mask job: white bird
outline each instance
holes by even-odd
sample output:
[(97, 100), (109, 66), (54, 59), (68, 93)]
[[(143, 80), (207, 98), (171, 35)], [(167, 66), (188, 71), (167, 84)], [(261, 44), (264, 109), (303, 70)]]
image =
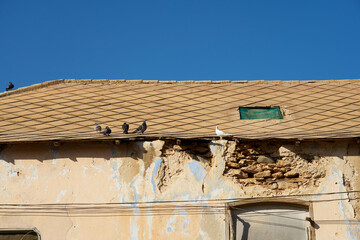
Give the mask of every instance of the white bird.
[(215, 131), (217, 136), (221, 136), (220, 137), (221, 140), (223, 136), (232, 136), (232, 134), (225, 133), (224, 131), (219, 130), (218, 126), (216, 126), (216, 130)]

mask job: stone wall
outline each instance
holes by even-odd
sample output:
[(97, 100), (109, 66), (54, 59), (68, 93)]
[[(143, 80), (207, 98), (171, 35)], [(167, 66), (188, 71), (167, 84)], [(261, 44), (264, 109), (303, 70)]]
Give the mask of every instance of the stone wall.
[(281, 190), (289, 188), (297, 188), (301, 186), (319, 186), (319, 184), (326, 174), (325, 168), (328, 162), (324, 157), (310, 153), (306, 154), (301, 152), (300, 147), (279, 142), (265, 142), (260, 141), (256, 142), (227, 142), (227, 151), (225, 156), (226, 162), (225, 176), (231, 177), (240, 184), (246, 186), (250, 184), (257, 184), (268, 188)]

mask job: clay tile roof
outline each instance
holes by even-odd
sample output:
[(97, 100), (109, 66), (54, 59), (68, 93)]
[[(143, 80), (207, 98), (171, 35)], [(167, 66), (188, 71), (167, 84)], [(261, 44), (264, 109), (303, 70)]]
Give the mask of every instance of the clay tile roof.
[[(126, 135), (122, 134), (121, 125), (125, 122), (130, 123), (130, 131), (134, 130), (146, 118), (149, 128), (141, 137), (211, 138), (215, 136), (215, 126), (218, 125), (220, 129), (242, 139), (265, 139), (269, 138), (290, 139), (347, 138), (360, 136), (360, 80), (298, 81), (168, 81), (146, 80), (77, 80), (70, 79), (50, 81), (11, 91), (0, 94), (0, 143), (12, 142), (62, 140), (93, 140), (131, 138), (139, 136), (132, 134)], [(252, 120), (240, 120), (239, 106), (280, 106), (285, 115), (283, 119), (270, 120), (266, 119)], [(112, 130), (110, 137), (104, 137), (92, 129), (95, 122), (104, 126), (109, 126)]]

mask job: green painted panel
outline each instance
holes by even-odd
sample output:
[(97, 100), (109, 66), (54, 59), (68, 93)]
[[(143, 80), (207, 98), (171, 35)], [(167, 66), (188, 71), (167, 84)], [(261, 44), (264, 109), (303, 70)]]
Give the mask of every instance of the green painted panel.
[(279, 107), (271, 107), (267, 108), (263, 107), (256, 108), (258, 107), (241, 107), (239, 108), (240, 114), (240, 118), (243, 119), (283, 119), (283, 117)]

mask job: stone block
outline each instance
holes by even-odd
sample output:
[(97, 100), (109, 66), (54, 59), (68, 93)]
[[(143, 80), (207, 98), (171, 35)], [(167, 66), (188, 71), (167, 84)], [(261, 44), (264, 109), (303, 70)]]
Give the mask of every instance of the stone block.
[(273, 168), (267, 165), (263, 165), (262, 168), (264, 170), (268, 170), (272, 171)]
[(274, 167), (273, 170), (273, 172), (281, 172), (285, 173), (286, 171), (286, 169), (284, 168)]
[(237, 168), (237, 169), (241, 167), (242, 166), (238, 163), (232, 162), (227, 162), (227, 166), (228, 166), (232, 168)]
[(262, 171), (262, 169), (260, 165), (249, 165), (251, 166), (243, 167), (242, 166), (241, 170), (247, 173), (257, 173)]
[(236, 157), (239, 159), (245, 158), (246, 156), (240, 153), (236, 153)]
[(259, 157), (258, 155), (257, 162), (260, 163), (275, 163), (275, 161), (271, 158), (264, 155), (260, 155)]
[(272, 176), (273, 177), (277, 179), (282, 178), (283, 177), (283, 173), (281, 172), (275, 172), (277, 173), (273, 173)]
[(285, 173), (284, 176), (288, 178), (290, 178), (299, 177), (299, 173), (297, 171), (293, 170), (290, 171)]
[(256, 178), (266, 178), (271, 177), (271, 171), (267, 170), (266, 171), (255, 173), (254, 176)]
[(255, 155), (248, 155), (244, 158), (251, 160), (257, 160), (257, 156)]
[(239, 178), (244, 179), (249, 177), (248, 174), (240, 170), (237, 176)]
[(244, 172), (239, 169), (229, 169), (226, 174), (232, 176), (242, 179), (248, 178), (248, 174)]
[(265, 178), (261, 178), (259, 177), (254, 179), (257, 181), (258, 181), (262, 182), (265, 181)]
[(279, 167), (281, 168), (284, 167), (290, 167), (291, 166), (291, 162), (286, 160), (278, 160), (276, 164), (278, 168)]
[(236, 158), (232, 157), (230, 157), (226, 160), (229, 162), (237, 163), (238, 162)]

